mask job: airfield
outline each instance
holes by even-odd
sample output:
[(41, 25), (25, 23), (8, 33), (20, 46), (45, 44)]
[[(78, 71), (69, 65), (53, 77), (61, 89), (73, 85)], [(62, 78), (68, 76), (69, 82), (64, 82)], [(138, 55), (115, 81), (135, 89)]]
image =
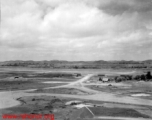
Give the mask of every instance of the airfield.
[(115, 82), (106, 82), (104, 83), (97, 80), (94, 82), (90, 81), (93, 77), (99, 74), (109, 74), (113, 75), (128, 74), (130, 75), (142, 73), (142, 71), (131, 70), (127, 70), (121, 69), (122, 70), (102, 69), (78, 69), (74, 70), (68, 69), (57, 69), (52, 70), (48, 69), (37, 69), (15, 68), (1, 68), (0, 71), (0, 115), (7, 114), (55, 114), (55, 120), (152, 120), (152, 81), (126, 81), (117, 83)]

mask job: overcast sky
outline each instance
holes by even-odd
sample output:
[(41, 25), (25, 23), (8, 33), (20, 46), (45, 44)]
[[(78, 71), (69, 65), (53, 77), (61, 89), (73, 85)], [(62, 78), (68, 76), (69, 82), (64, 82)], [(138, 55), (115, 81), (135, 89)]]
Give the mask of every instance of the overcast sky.
[(1, 0), (1, 25), (0, 48), (0, 61), (11, 60), (76, 60), (74, 61), (81, 60), (139, 60), (152, 59), (152, 0)]

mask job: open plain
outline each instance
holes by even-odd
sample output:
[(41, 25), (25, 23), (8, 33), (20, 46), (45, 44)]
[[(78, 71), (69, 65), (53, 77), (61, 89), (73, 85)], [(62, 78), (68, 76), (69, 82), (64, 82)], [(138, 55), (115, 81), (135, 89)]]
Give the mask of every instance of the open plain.
[[(97, 80), (93, 82), (91, 81), (96, 75), (101, 74), (136, 74), (140, 71), (129, 70), (131, 71), (119, 70), (105, 70), (107, 69), (99, 70), (67, 70), (58, 70), (60, 71), (45, 69), (46, 70), (32, 69), (23, 69), (19, 71), (16, 69), (2, 68), (0, 74), (1, 78), (0, 79), (0, 115), (7, 114), (55, 114), (55, 120), (152, 120), (152, 81), (124, 81), (117, 83), (113, 81), (105, 83)], [(68, 102), (72, 102), (69, 105)]]

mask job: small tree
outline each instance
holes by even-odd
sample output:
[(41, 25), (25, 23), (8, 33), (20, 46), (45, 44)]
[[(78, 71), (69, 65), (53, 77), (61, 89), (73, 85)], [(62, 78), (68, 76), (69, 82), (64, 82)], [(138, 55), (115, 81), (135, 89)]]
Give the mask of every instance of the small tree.
[(149, 70), (146, 75), (146, 78), (149, 80), (152, 78), (151, 73)]

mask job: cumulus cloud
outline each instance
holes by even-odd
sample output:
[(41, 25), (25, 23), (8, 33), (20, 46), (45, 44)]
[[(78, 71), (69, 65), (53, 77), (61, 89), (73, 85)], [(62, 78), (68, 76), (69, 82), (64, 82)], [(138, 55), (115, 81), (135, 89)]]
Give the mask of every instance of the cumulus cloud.
[(1, 19), (0, 54), (4, 58), (0, 58), (0, 60), (4, 60), (19, 59), (27, 60), (31, 59), (36, 60), (49, 60), (53, 59), (76, 60), (96, 60), (100, 59), (107, 60), (116, 60), (125, 59), (129, 60), (131, 59), (135, 60), (152, 59), (152, 20), (152, 1), (150, 0), (106, 0), (38, 0), (2, 0), (1, 4)]

